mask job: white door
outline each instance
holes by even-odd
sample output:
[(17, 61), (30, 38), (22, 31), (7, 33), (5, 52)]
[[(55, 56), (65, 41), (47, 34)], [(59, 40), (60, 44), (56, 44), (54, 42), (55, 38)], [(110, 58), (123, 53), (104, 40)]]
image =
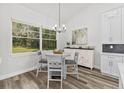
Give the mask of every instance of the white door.
[(111, 43), (109, 42), (113, 43), (117, 43), (121, 42), (121, 8), (117, 9), (107, 12), (102, 15), (102, 30), (103, 34), (102, 32), (102, 38), (103, 42), (107, 43)]

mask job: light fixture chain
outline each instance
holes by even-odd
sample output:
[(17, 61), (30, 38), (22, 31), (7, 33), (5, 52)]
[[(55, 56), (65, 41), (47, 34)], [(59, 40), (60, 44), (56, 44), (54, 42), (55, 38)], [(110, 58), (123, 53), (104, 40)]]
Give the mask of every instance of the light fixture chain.
[(63, 32), (67, 31), (66, 30), (66, 28), (64, 24), (63, 24), (61, 29), (61, 8), (60, 4), (62, 3), (58, 3), (58, 7), (59, 13), (58, 11), (59, 16), (58, 14), (59, 17), (58, 19), (59, 21), (59, 27), (56, 26), (58, 25), (55, 25), (54, 30), (58, 32), (58, 33)]
[(60, 6), (60, 2), (59, 4), (59, 29), (60, 27), (61, 21), (60, 16), (61, 18), (60, 13), (61, 13)]

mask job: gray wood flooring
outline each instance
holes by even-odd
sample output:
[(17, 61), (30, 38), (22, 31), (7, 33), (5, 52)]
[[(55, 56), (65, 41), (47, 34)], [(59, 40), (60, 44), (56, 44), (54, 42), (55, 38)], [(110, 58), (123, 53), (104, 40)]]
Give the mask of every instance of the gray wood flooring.
[[(78, 81), (75, 77), (76, 76), (71, 75), (67, 75), (67, 79), (65, 80), (63, 80), (63, 89), (114, 89), (118, 88), (118, 79), (115, 79), (107, 76), (101, 75), (100, 71), (95, 69), (94, 69), (91, 71), (90, 69), (82, 67), (79, 67), (79, 77)], [(0, 82), (0, 88), (3, 89), (46, 89), (47, 83), (47, 73), (45, 72), (41, 72), (38, 77), (35, 76), (36, 72), (37, 71), (30, 71), (32, 72), (28, 72), (17, 76), (12, 77), (8, 79), (2, 80)], [(60, 87), (60, 82), (50, 82), (50, 88), (52, 89), (56, 89), (60, 88), (59, 85)]]

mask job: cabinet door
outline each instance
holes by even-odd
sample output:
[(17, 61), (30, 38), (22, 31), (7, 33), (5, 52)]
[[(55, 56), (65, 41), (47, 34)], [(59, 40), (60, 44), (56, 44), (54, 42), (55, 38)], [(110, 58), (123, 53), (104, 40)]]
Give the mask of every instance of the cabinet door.
[(78, 52), (80, 53), (79, 58), (79, 63), (78, 64), (85, 66), (87, 66), (89, 64), (88, 57), (88, 53), (87, 52), (82, 50), (83, 51)]
[(108, 60), (108, 56), (104, 55), (102, 55), (101, 58), (101, 71), (102, 73), (111, 74), (110, 61)]
[(117, 43), (121, 42), (121, 9), (119, 9), (121, 8), (117, 9), (107, 12), (102, 15), (102, 30), (103, 34), (102, 32), (102, 38), (103, 42), (111, 43), (109, 42), (113, 43)]
[(112, 74), (113, 76), (117, 76), (118, 78), (119, 74), (118, 67), (118, 63), (122, 63), (123, 62), (123, 58), (118, 56), (119, 57), (113, 57), (112, 61), (113, 60), (112, 66), (112, 70), (111, 68)]
[(124, 8), (122, 8), (122, 41), (124, 44)]
[(84, 52), (81, 50), (77, 50), (75, 51), (79, 53), (78, 64), (80, 65), (84, 63), (82, 62), (86, 62), (85, 61), (84, 57), (85, 58)]
[(109, 33), (110, 35), (110, 24), (107, 17), (105, 16), (108, 14), (103, 14), (102, 17), (102, 42), (106, 43), (107, 41), (107, 44), (110, 40)]
[(101, 60), (101, 71), (104, 73), (115, 76), (119, 76), (118, 65), (117, 64), (121, 62), (123, 62), (123, 57), (119, 56), (114, 56), (102, 55)]
[(94, 62), (94, 57), (93, 59), (94, 55), (94, 50), (78, 50), (79, 54), (79, 60), (78, 64), (84, 66), (88, 67), (93, 68)]

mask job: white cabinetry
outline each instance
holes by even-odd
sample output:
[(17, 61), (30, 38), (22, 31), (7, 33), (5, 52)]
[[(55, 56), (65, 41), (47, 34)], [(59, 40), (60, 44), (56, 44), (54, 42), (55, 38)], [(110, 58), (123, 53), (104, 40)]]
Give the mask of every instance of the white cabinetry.
[(122, 9), (122, 43), (124, 43), (124, 6)]
[(72, 55), (66, 59), (74, 59), (74, 55), (76, 51), (77, 52), (79, 53), (79, 58), (78, 61), (79, 59), (78, 64), (79, 65), (91, 68), (91, 70), (94, 66), (94, 50), (90, 50), (80, 49), (64, 49), (64, 51), (69, 53)]
[(122, 89), (123, 88), (124, 90), (124, 64), (123, 63), (119, 63), (118, 65), (119, 73), (119, 88)]
[(117, 8), (119, 9), (116, 9), (106, 12), (102, 14), (102, 42), (105, 43), (120, 43), (122, 38), (121, 35), (122, 34), (121, 29), (121, 21), (122, 23), (121, 19), (122, 20), (121, 16), (122, 12), (121, 13), (121, 8)]
[(102, 55), (101, 58), (101, 71), (102, 73), (111, 74), (111, 69), (110, 66), (111, 68), (110, 63), (108, 59), (108, 56), (106, 56)]
[[(121, 44), (119, 43), (123, 44), (124, 42), (124, 8), (122, 7), (120, 8), (112, 9), (112, 10), (102, 13), (102, 43), (111, 44)], [(101, 56), (101, 72), (109, 75), (118, 77), (119, 75), (117, 63), (123, 63), (123, 56), (119, 56), (121, 55), (117, 56), (112, 54), (104, 54), (104, 52)]]
[[(91, 68), (91, 70), (94, 66), (94, 50), (77, 50), (78, 53), (79, 51), (79, 58), (78, 65), (79, 65)], [(76, 51), (76, 50), (75, 49), (75, 51)]]
[(101, 55), (101, 71), (102, 73), (114, 76), (118, 77), (119, 76), (118, 65), (116, 64), (121, 63), (123, 63), (123, 57), (121, 56), (105, 55)]

